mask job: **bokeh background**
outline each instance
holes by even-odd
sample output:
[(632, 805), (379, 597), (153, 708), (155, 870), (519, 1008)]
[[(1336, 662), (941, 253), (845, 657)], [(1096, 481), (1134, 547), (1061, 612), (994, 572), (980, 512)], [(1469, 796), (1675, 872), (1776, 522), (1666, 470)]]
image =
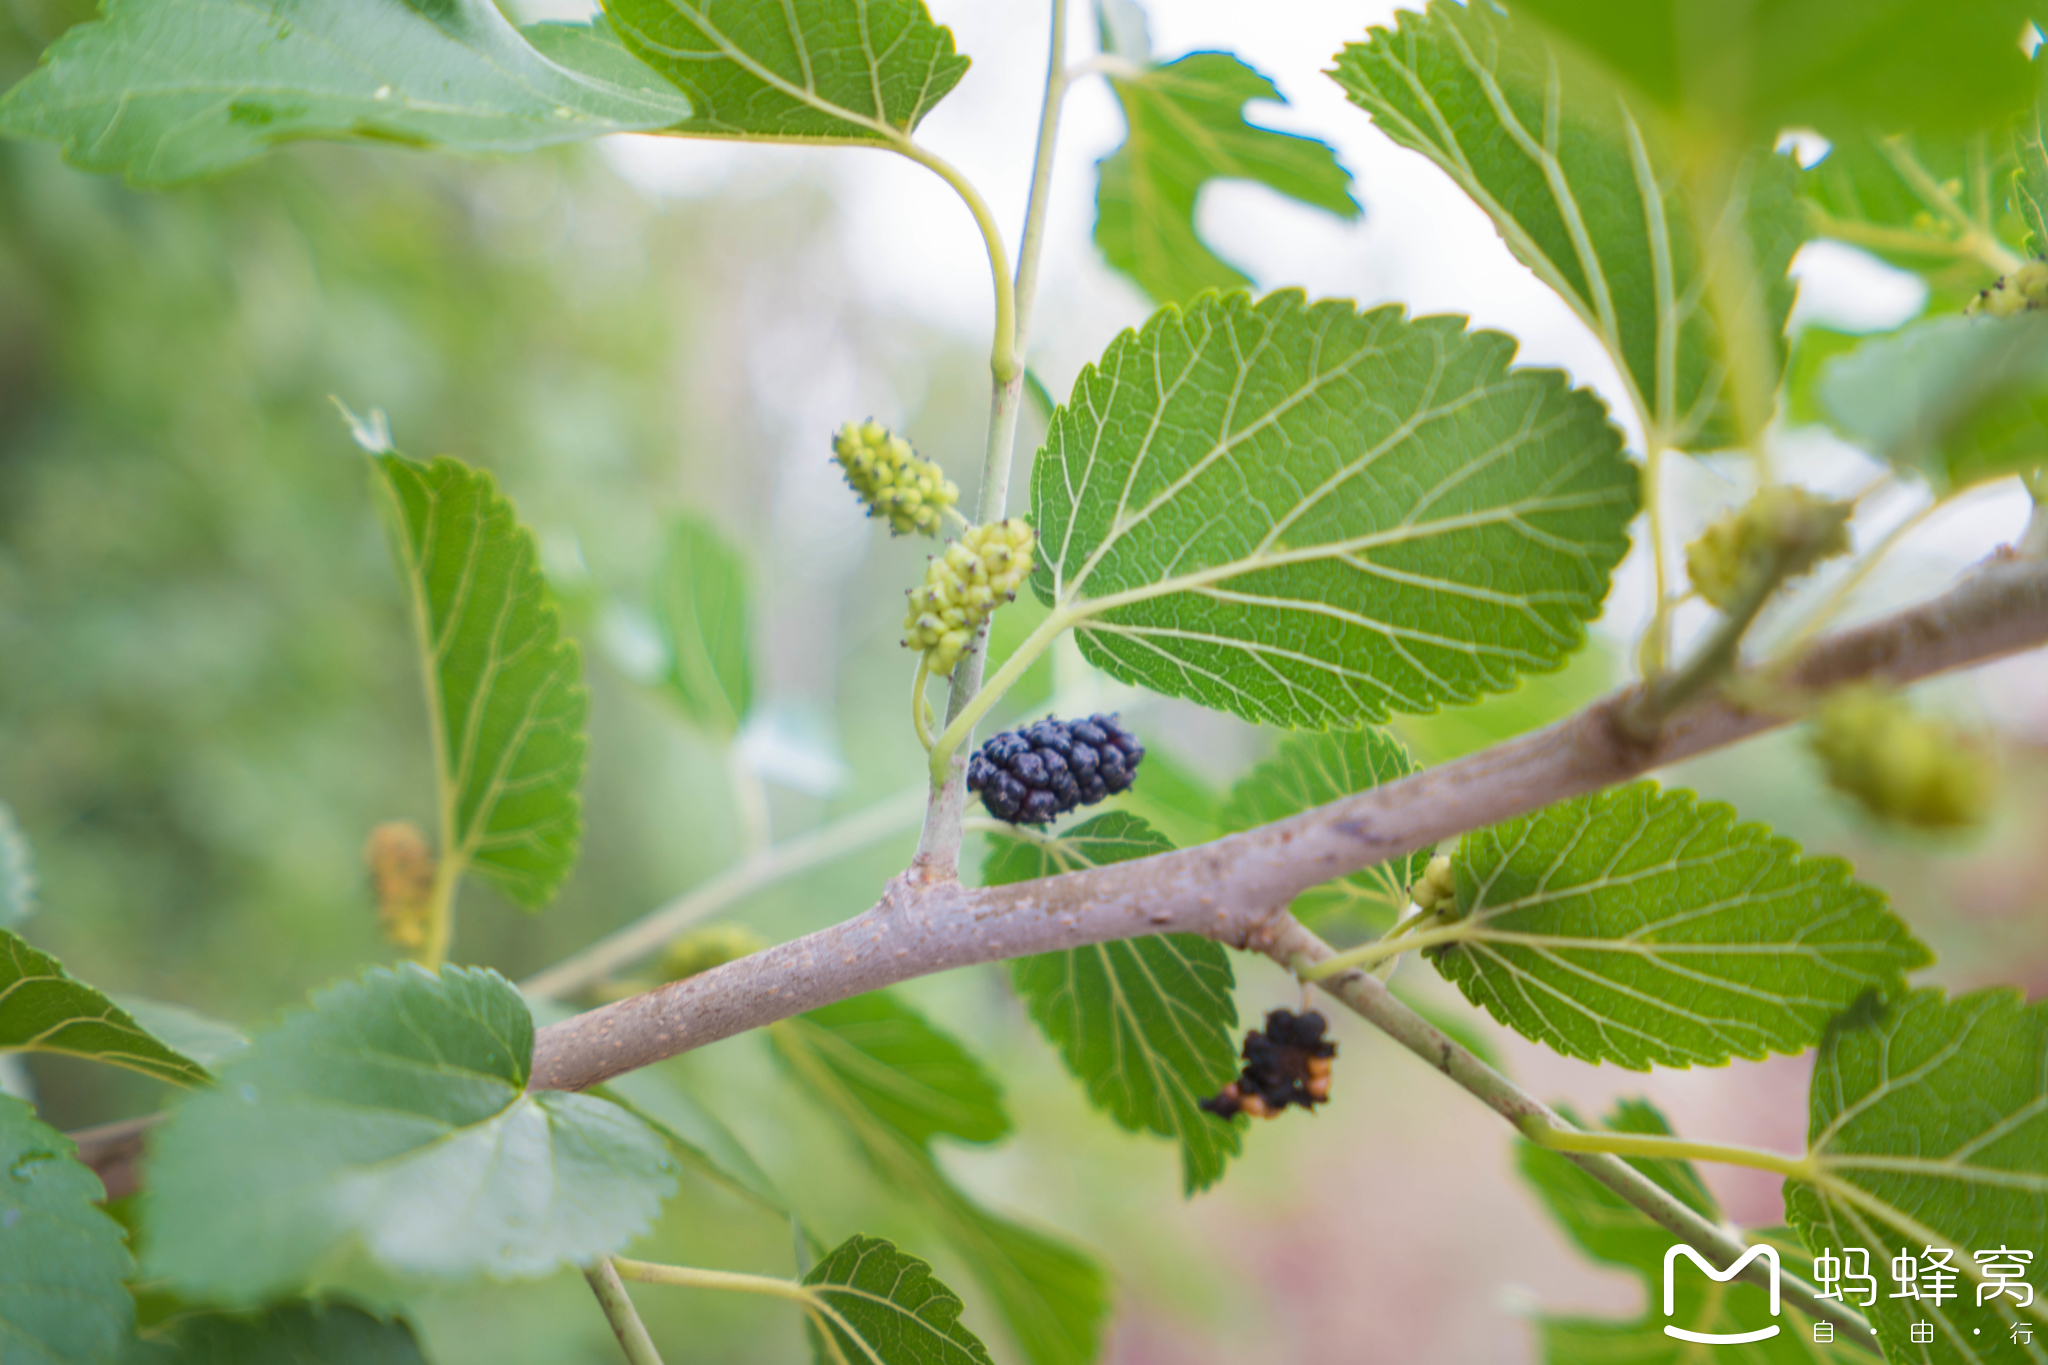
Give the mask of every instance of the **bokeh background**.
[[(584, 858), (557, 904), (535, 917), (467, 888), (457, 956), (520, 976), (681, 893), (727, 865), (739, 843), (725, 753), (645, 684), (655, 654), (646, 603), (666, 525), (694, 509), (743, 547), (755, 573), (762, 707), (738, 759), (765, 781), (778, 837), (915, 787), (922, 757), (904, 722), (900, 603), (923, 552), (865, 521), (827, 460), (830, 430), (857, 416), (894, 424), (971, 488), (982, 440), (990, 295), (980, 244), (956, 199), (925, 171), (882, 153), (625, 140), (494, 164), (308, 145), (209, 186), (151, 195), (65, 169), (49, 148), (0, 143), (0, 789), (35, 846), (45, 906), (26, 932), (86, 980), (259, 1027), (321, 984), (396, 954), (379, 936), (360, 851), (373, 823), (432, 816), (427, 734), (406, 614), (363, 460), (328, 397), (387, 412), (400, 447), (491, 467), (535, 531), (588, 659), (593, 702)], [(1185, 1202), (1172, 1149), (1096, 1117), (992, 968), (916, 982), (907, 993), (1002, 1074), (1021, 1133), (994, 1150), (947, 1149), (946, 1167), (991, 1205), (1068, 1234), (1113, 1266), (1118, 1302), (1107, 1356), (1122, 1364), (1527, 1360), (1532, 1310), (1638, 1311), (1636, 1282), (1583, 1262), (1516, 1181), (1505, 1128), (1415, 1060), (1342, 1018), (1336, 1101), (1315, 1116), (1260, 1127), (1221, 1188)], [(1203, 232), (1260, 284), (1470, 316), (1619, 401), (1609, 362), (1561, 304), (1511, 259), (1479, 212), (1421, 159), (1396, 149), (1318, 73), (1391, 4), (1155, 0), (1151, 31), (1161, 54), (1223, 47), (1272, 76), (1292, 102), (1255, 117), (1330, 140), (1356, 178), (1364, 219), (1348, 225), (1244, 185), (1214, 185), (1200, 205)], [(1794, 736), (1767, 739), (1667, 774), (1860, 866), (1942, 956), (1929, 981), (2048, 988), (2048, 662), (2036, 655), (1921, 690), (1927, 703), (1999, 738), (2009, 796), (1993, 828), (1940, 844), (1872, 830), (1822, 786)], [(831, 1121), (778, 1079), (761, 1041), (743, 1037), (667, 1065), (722, 1109), (828, 1237), (877, 1232), (933, 1259), (1001, 1355), (1008, 1344), (940, 1240), (881, 1192)], [(1642, 1076), (1570, 1063), (1502, 1034), (1413, 966), (1403, 982), (1467, 1016), (1525, 1086), (1595, 1113), (1616, 1095), (1651, 1094), (1690, 1135), (1793, 1149), (1804, 1141), (1806, 1060)], [(1074, 92), (1058, 164), (1033, 364), (1055, 394), (1146, 306), (1090, 244), (1093, 166), (1123, 135), (1113, 99), (1094, 81)], [(933, 1), (976, 66), (923, 132), (979, 184), (1015, 238), (1043, 69), (1043, 7)], [(613, 1362), (617, 1349), (578, 1276), (437, 1298), (415, 1314), (432, 1356), (448, 1365)], [(1113, 687), (1067, 652), (1026, 682), (1010, 714), (1061, 695), (1121, 710), (1184, 783), (1191, 820), (1278, 736)], [(1638, 554), (1578, 663), (1507, 698), (1404, 728), (1432, 763), (1543, 721), (1626, 678), (1648, 578)], [(1915, 530), (1849, 607), (1852, 618), (1924, 593), (2021, 529), (2028, 503), (2010, 483), (1978, 490)], [(676, 1291), (639, 1296), (676, 1361), (795, 1361), (805, 1357), (795, 1317), (772, 1302)], [(789, 1274), (789, 1230), (689, 1181), (643, 1256)], [(779, 940), (857, 912), (910, 852), (902, 833), (734, 907), (731, 917)], [(1918, 283), (1844, 247), (1808, 247), (1797, 319), (1859, 330), (1891, 326), (1922, 307)], [(163, 1096), (129, 1074), (37, 1057), (9, 1077), (67, 1129), (145, 1112)], [(87, 9), (72, 0), (0, 0), (0, 83)], [(1876, 467), (1817, 431), (1780, 431), (1775, 453), (1808, 484), (1858, 489)], [(1746, 468), (1692, 460), (1673, 479), (1681, 535), (1745, 494)], [(1772, 1181), (1712, 1172), (1737, 1221), (1779, 1220)], [(1246, 1017), (1296, 998), (1275, 968), (1241, 962)], [(1857, 526), (1865, 545), (1918, 508), (1910, 489), (1882, 499)], [(1022, 506), (1037, 422), (1028, 417), (1012, 506)], [(1077, 5), (1076, 59), (1092, 39)]]

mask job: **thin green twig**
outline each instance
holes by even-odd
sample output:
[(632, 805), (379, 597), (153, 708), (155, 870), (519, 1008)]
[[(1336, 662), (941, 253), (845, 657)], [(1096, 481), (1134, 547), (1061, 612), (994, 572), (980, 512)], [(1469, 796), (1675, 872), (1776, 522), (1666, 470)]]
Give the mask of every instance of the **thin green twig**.
[(630, 1365), (663, 1365), (662, 1359), (636, 1310), (612, 1260), (606, 1257), (584, 1273), (604, 1312)]

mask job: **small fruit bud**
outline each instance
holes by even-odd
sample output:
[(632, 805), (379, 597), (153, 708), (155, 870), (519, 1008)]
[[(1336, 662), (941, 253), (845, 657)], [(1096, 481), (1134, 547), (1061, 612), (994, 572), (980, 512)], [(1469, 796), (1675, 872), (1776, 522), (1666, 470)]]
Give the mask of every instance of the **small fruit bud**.
[(1763, 489), (1749, 503), (1717, 520), (1685, 550), (1690, 581), (1703, 599), (1717, 608), (1728, 611), (1760, 582), (1782, 581), (1808, 572), (1821, 561), (1850, 551), (1847, 523), (1854, 510), (1851, 503), (1822, 498), (1799, 488), (1779, 485)]
[(1964, 312), (2000, 318), (2010, 317), (2025, 312), (2048, 309), (2048, 261), (2037, 260), (2028, 262), (1979, 293), (1966, 307)]
[(378, 903), (379, 925), (387, 941), (402, 947), (417, 948), (426, 942), (437, 862), (423, 833), (410, 821), (380, 823), (372, 830), (363, 852)]
[(905, 621), (905, 646), (925, 653), (930, 672), (948, 678), (976, 632), (997, 607), (1013, 598), (1031, 569), (1035, 535), (1026, 521), (1014, 519), (969, 528), (960, 540), (929, 560), (924, 583), (911, 593)]
[(1829, 697), (1815, 717), (1808, 742), (1824, 764), (1829, 784), (1855, 798), (1876, 817), (1929, 829), (1950, 829), (1979, 824), (1992, 807), (1997, 774), (1986, 751), (1949, 724), (1917, 715), (1906, 703), (1873, 687), (1861, 684), (1840, 689)]
[(768, 946), (766, 940), (747, 927), (730, 923), (705, 925), (682, 934), (669, 942), (659, 961), (659, 969), (664, 981), (678, 981), (750, 955)]
[(1424, 914), (1433, 914), (1443, 907), (1454, 903), (1456, 896), (1455, 874), (1449, 857), (1441, 854), (1432, 857), (1426, 866), (1424, 874), (1411, 888), (1411, 897), (1418, 909)]
[(958, 500), (958, 489), (936, 464), (918, 458), (909, 443), (872, 421), (860, 424), (848, 423), (834, 437), (834, 452), (850, 486), (869, 507), (869, 515), (888, 518), (893, 534), (937, 535), (944, 512)]

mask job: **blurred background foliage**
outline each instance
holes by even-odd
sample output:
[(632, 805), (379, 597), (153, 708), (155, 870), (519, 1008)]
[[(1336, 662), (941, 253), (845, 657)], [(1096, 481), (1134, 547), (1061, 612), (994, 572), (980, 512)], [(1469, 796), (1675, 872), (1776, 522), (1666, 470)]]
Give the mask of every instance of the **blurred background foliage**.
[[(584, 644), (593, 701), (585, 853), (564, 894), (544, 915), (524, 916), (474, 883), (463, 896), (458, 956), (519, 977), (687, 889), (727, 864), (743, 840), (724, 752), (649, 687), (650, 586), (672, 518), (692, 509), (741, 547), (754, 569), (763, 725), (750, 739), (782, 835), (914, 786), (923, 763), (907, 733), (898, 603), (919, 557), (859, 515), (828, 464), (828, 428), (795, 461), (786, 393), (814, 385), (889, 399), (906, 433), (960, 476), (976, 466), (986, 390), (980, 348), (850, 291), (830, 191), (800, 180), (681, 200), (652, 199), (588, 149), (486, 164), (307, 146), (211, 185), (151, 195), (65, 169), (48, 147), (0, 142), (0, 788), (36, 849), (45, 907), (26, 932), (85, 980), (257, 1026), (326, 981), (398, 955), (379, 938), (360, 849), (377, 821), (430, 818), (432, 785), (417, 662), (366, 467), (328, 397), (388, 412), (400, 449), (488, 466), (541, 537), (552, 579)], [(991, 1203), (1064, 1230), (1115, 1268), (1121, 1299), (1111, 1356), (1120, 1361), (1517, 1360), (1529, 1346), (1515, 1307), (1534, 1298), (1628, 1311), (1636, 1286), (1574, 1258), (1513, 1178), (1503, 1133), (1394, 1050), (1346, 1026), (1337, 1102), (1317, 1120), (1262, 1127), (1219, 1193), (1183, 1204), (1170, 1147), (1119, 1132), (1092, 1113), (992, 969), (916, 983), (907, 993), (1003, 1075), (1023, 1134), (997, 1150), (948, 1150), (947, 1167)], [(1823, 789), (1795, 741), (1783, 736), (1693, 764), (1677, 777), (1817, 847), (1850, 855), (1944, 956), (1941, 980), (2048, 986), (2041, 732), (2019, 728), (2004, 747), (2011, 800), (1996, 829), (1960, 848), (1873, 834)], [(855, 1230), (897, 1238), (966, 1292), (970, 1321), (992, 1322), (940, 1242), (876, 1186), (824, 1114), (775, 1078), (762, 1041), (745, 1037), (667, 1065), (721, 1107), (829, 1241)], [(1182, 843), (1212, 834), (1223, 788), (1272, 738), (1189, 707), (1140, 700), (1092, 678), (1069, 649), (1020, 687), (1010, 714), (1043, 706), (1054, 689), (1139, 717), (1154, 755), (1129, 803)], [(1598, 1109), (1609, 1095), (1651, 1090), (1679, 1122), (1709, 1114), (1713, 1137), (1794, 1145), (1803, 1126), (1804, 1062), (1644, 1078), (1577, 1072), (1469, 1017), (1524, 1079)], [(617, 1353), (579, 1278), (439, 1299), (419, 1314), (432, 1354), (442, 1362), (610, 1362)], [(1406, 725), (1419, 758), (1436, 763), (1567, 712), (1619, 678), (1627, 621), (1565, 671), (1483, 706)], [(641, 1294), (650, 1325), (691, 1361), (796, 1360), (802, 1349), (794, 1316), (739, 1295)], [(690, 1182), (643, 1256), (788, 1274), (792, 1234), (717, 1191)], [(857, 912), (910, 851), (910, 828), (892, 840), (756, 896), (734, 915), (780, 939)], [(38, 1057), (23, 1073), (49, 1122), (72, 1129), (154, 1108), (153, 1083), (120, 1071)], [(0, 2), (0, 87), (88, 6), (73, 0)], [(1293, 1001), (1283, 977), (1250, 961), (1240, 971), (1245, 1015)], [(1735, 1173), (1731, 1214), (1750, 1224), (1778, 1221), (1765, 1195)], [(1967, 679), (1942, 686), (1944, 704), (1993, 724)], [(997, 650), (1034, 624), (1023, 605), (999, 621)], [(1373, 1276), (1373, 1321), (1359, 1318), (1362, 1276)]]

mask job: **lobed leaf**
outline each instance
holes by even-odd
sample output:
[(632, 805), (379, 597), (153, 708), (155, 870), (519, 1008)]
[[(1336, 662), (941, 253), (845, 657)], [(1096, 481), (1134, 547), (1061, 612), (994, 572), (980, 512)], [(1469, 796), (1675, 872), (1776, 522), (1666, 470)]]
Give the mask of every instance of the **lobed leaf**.
[[(1513, 23), (1491, 6), (1434, 0), (1422, 15), (1402, 11), (1393, 30), (1379, 28), (1341, 53), (1332, 77), (1390, 138), (1433, 161), (1488, 213), (1511, 252), (1563, 298), (1602, 342), (1621, 371), (1649, 439), (1660, 447), (1706, 450), (1746, 443), (1756, 432), (1744, 429), (1729, 392), (1730, 340), (1709, 304), (1710, 243), (1702, 239), (1680, 162), (1649, 119), (1559, 58), (1537, 30)], [(1783, 366), (1782, 334), (1794, 293), (1786, 271), (1804, 232), (1788, 158), (1753, 156), (1735, 182), (1733, 211), (1722, 220), (1745, 235), (1743, 250), (1760, 284), (1762, 319), (1774, 347), (1773, 374)]]
[[(2026, 1004), (2016, 991), (2000, 989), (1948, 997), (1938, 990), (1919, 990), (1886, 1008), (1862, 1010), (1828, 1033), (1816, 1057), (1810, 1097), (1809, 1159), (1817, 1166), (1814, 1178), (1786, 1183), (1787, 1216), (1815, 1252), (1865, 1247), (1880, 1289), (1868, 1312), (1890, 1359), (1940, 1365), (2043, 1358), (2043, 1347), (2013, 1351), (2012, 1326), (2023, 1323), (2039, 1338), (2045, 1334), (2044, 1304), (1999, 1294), (1980, 1301), (1975, 1253), (2001, 1247), (2032, 1251), (2036, 1257), (2023, 1280), (2040, 1284), (2040, 1256), (2048, 1247), (2048, 1003)], [(1903, 1251), (1921, 1259), (1929, 1247), (1948, 1248), (1961, 1277), (1951, 1283), (1958, 1298), (1941, 1303), (1893, 1296), (1892, 1258)], [(1934, 1326), (1932, 1344), (1910, 1343), (1910, 1323), (1924, 1318)]]
[(1252, 125), (1242, 112), (1249, 101), (1286, 102), (1273, 82), (1234, 56), (1223, 52), (1197, 52), (1170, 63), (1110, 79), (1128, 125), (1125, 142), (1098, 163), (1096, 242), (1110, 265), (1131, 278), (1157, 303), (1185, 302), (1206, 288), (1233, 289), (1251, 284), (1249, 278), (1212, 251), (1197, 232), (1196, 205), (1202, 189), (1213, 180), (1246, 180), (1351, 222), (1362, 212), (1351, 192), (1351, 178), (1325, 142)]
[[(1086, 1088), (1090, 1102), (1124, 1127), (1176, 1139), (1182, 1150), (1184, 1191), (1191, 1194), (1213, 1185), (1242, 1144), (1238, 1126), (1220, 1122), (1196, 1108), (1198, 1099), (1216, 1092), (1236, 1075), (1234, 975), (1223, 946), (1191, 933), (1150, 936), (1031, 956), (1012, 962), (1012, 979), (1030, 1014)], [(993, 835), (983, 883), (993, 887), (1168, 852), (1173, 845), (1136, 815), (1112, 811), (1043, 840)]]
[[(1230, 831), (1241, 831), (1271, 823), (1420, 770), (1398, 738), (1383, 730), (1370, 728), (1290, 737), (1267, 759), (1234, 786), (1223, 814), (1223, 826)], [(1374, 934), (1384, 933), (1409, 904), (1409, 888), (1422, 876), (1432, 853), (1427, 848), (1305, 891), (1288, 907), (1299, 920), (1322, 935), (1334, 926)]]
[(1551, 670), (1584, 642), (1583, 621), (1598, 610), (1636, 505), (1636, 477), (1598, 400), (1549, 371), (1509, 370), (1513, 341), (1445, 317), (1407, 320), (1395, 306), (1365, 312), (1288, 291), (1261, 298), (1205, 295), (1120, 336), (1082, 375), (1054, 420), (1033, 469), (1033, 506), (1042, 553), (1032, 581), (1038, 596), (1073, 619), (1083, 655), (1116, 678), (1263, 721), (1299, 728), (1348, 727), (1505, 689), (1520, 672)]
[(967, 70), (970, 61), (955, 53), (951, 31), (933, 22), (922, 0), (792, 0), (771, 7), (743, 0), (603, 0), (606, 13), (628, 49), (689, 96), (693, 114), (664, 131), (685, 135), (765, 140), (900, 143)]
[(135, 1309), (125, 1282), (133, 1268), (121, 1227), (96, 1205), (106, 1194), (97, 1176), (76, 1160), (73, 1141), (38, 1120), (27, 1103), (0, 1094), (0, 1168), (9, 1174), (0, 1184), (0, 1355), (13, 1365), (99, 1365), (117, 1359), (132, 1330)]
[(507, 896), (530, 909), (546, 904), (575, 861), (582, 826), (577, 788), (584, 764), (587, 696), (580, 682), (580, 658), (574, 643), (561, 638), (560, 618), (547, 596), (533, 541), (488, 473), (445, 457), (424, 465), (394, 454), (375, 459), (394, 514), (398, 560), (412, 593), (435, 740), (444, 859), (475, 869)]
[(1456, 916), (1431, 954), (1440, 972), (1502, 1023), (1571, 1057), (1629, 1067), (1711, 1065), (1803, 1050), (1817, 1042), (1829, 1021), (1866, 995), (1900, 995), (1903, 974), (1932, 960), (1876, 890), (1851, 879), (1849, 865), (1837, 859), (1808, 857), (1758, 823), (1737, 824), (1733, 808), (1642, 781), (1577, 799), (1465, 836), (1453, 860), (1457, 883)]
[(156, 1037), (104, 993), (70, 976), (54, 958), (42, 953), (11, 932), (0, 930), (0, 1048), (64, 1054), (125, 1067), (181, 1086), (205, 1085), (210, 1078), (205, 1067)]
[[(834, 1365), (835, 1361), (872, 1361), (879, 1365), (990, 1365), (991, 1358), (982, 1342), (959, 1320), (963, 1301), (932, 1274), (930, 1264), (900, 1251), (887, 1240), (854, 1235), (820, 1261), (802, 1280), (831, 1316), (816, 1315), (811, 1327), (819, 1365)], [(821, 1337), (828, 1333), (837, 1355), (830, 1353)]]
[(470, 153), (510, 153), (608, 133), (657, 129), (689, 117), (690, 105), (675, 89), (621, 84), (619, 60), (631, 60), (602, 33), (548, 34), (549, 56), (537, 50), (486, 0), (355, 0), (342, 6), (310, 0), (107, 0), (101, 19), (74, 26), (45, 52), (37, 69), (0, 99), (0, 134), (57, 141), (69, 161), (85, 170), (121, 173), (137, 185), (164, 186), (230, 170), (285, 142), (310, 138), (428, 147)]
[[(954, 1043), (892, 997), (880, 994), (845, 1002), (770, 1026), (777, 1055), (851, 1131), (872, 1167), (920, 1204), (995, 1302), (1026, 1359), (1034, 1365), (1085, 1365), (1096, 1358), (1102, 1321), (1108, 1313), (1107, 1287), (1100, 1269), (1077, 1250), (989, 1212), (955, 1188), (933, 1162), (927, 1142), (939, 1133), (1000, 1135), (989, 1116), (995, 1085)], [(888, 1068), (892, 1063), (913, 1067), (913, 1076), (899, 1079)], [(1007, 1120), (996, 1107), (993, 1115), (1007, 1132)]]
[[(1701, 1333), (1734, 1334), (1779, 1325), (1778, 1336), (1736, 1348), (1716, 1347), (1712, 1359), (1738, 1359), (1753, 1365), (1874, 1365), (1877, 1356), (1846, 1338), (1823, 1345), (1812, 1342), (1811, 1319), (1788, 1305), (1780, 1318), (1772, 1316), (1767, 1290), (1741, 1280), (1719, 1285), (1682, 1261), (1674, 1278), (1673, 1313), (1663, 1313), (1663, 1259), (1672, 1234), (1561, 1154), (1522, 1142), (1516, 1151), (1520, 1172), (1573, 1241), (1595, 1260), (1630, 1271), (1642, 1281), (1644, 1309), (1635, 1321), (1543, 1312), (1536, 1320), (1545, 1365), (1691, 1365), (1707, 1358), (1697, 1345), (1665, 1335), (1666, 1324)], [(1628, 1158), (1633, 1165), (1713, 1222), (1724, 1221), (1721, 1211), (1690, 1162)], [(1662, 1115), (1644, 1100), (1623, 1101), (1603, 1126), (1611, 1131), (1668, 1135), (1672, 1131)], [(1740, 1233), (1746, 1244), (1771, 1243), (1788, 1270), (1797, 1268), (1798, 1246), (1782, 1229)]]
[(4, 801), (0, 801), (0, 929), (16, 929), (36, 912), (37, 906), (37, 887), (30, 847), (11, 809)]
[(706, 523), (686, 516), (671, 526), (656, 586), (656, 619), (668, 657), (662, 686), (693, 722), (714, 734), (729, 738), (751, 710), (753, 694), (750, 586), (746, 566), (736, 551)]
[(426, 1365), (426, 1360), (410, 1327), (401, 1319), (383, 1319), (351, 1305), (299, 1302), (271, 1307), (254, 1314), (182, 1314), (132, 1347), (122, 1365)]
[(1541, 21), (1605, 64), (1610, 72), (1665, 107), (1704, 122), (1773, 136), (1785, 127), (1812, 127), (1831, 137), (1865, 128), (1968, 130), (2018, 107), (2032, 88), (2032, 73), (2015, 37), (2031, 17), (2025, 0), (1985, 0), (1967, 5), (1923, 5), (1911, 0), (1787, 0), (1732, 11), (1718, 0), (1636, 0), (1619, 5), (1600, 0), (1520, 0), (1515, 9)]
[(1818, 400), (1840, 434), (1899, 468), (1923, 476), (1939, 493), (2048, 464), (2048, 318), (2024, 313), (2011, 318), (1941, 316), (1868, 341), (1822, 366), (1817, 383)]
[(480, 1277), (531, 1278), (614, 1251), (645, 1230), (676, 1183), (658, 1135), (616, 1105), (581, 1094), (525, 1091), (532, 1051), (533, 1021), (514, 987), (492, 971), (448, 968), (435, 975), (409, 963), (330, 988), (222, 1069), (219, 1086), (175, 1107), (153, 1142), (143, 1214), (146, 1271), (193, 1300), (243, 1306), (337, 1277), (359, 1264), (388, 1279), (449, 1283)]

